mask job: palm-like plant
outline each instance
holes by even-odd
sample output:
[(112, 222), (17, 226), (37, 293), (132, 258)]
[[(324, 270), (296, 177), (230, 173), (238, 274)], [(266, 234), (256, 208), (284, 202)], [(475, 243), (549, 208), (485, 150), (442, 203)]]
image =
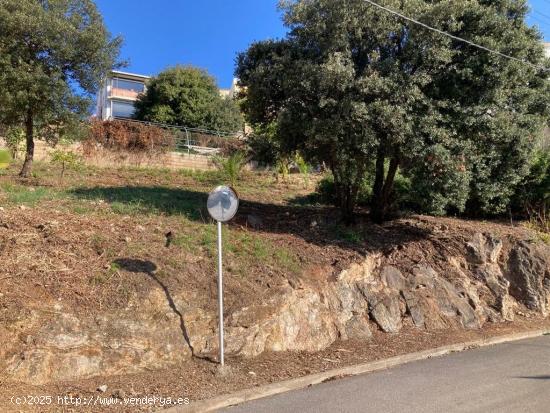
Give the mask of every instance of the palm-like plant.
[(232, 187), (236, 187), (237, 182), (240, 178), (242, 170), (247, 163), (248, 160), (244, 152), (239, 151), (235, 152), (226, 158), (219, 156), (214, 157), (214, 163), (219, 170), (224, 174), (226, 178), (230, 183)]

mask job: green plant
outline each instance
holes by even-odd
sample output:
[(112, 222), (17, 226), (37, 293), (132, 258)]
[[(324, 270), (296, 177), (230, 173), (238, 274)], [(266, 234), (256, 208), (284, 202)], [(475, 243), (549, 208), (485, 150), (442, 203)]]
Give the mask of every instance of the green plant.
[(515, 212), (528, 217), (532, 225), (540, 231), (550, 233), (550, 153), (546, 150), (542, 149), (535, 152), (530, 166), (530, 170), (527, 176), (516, 189), (513, 199), (511, 208)]
[[(319, 163), (325, 163), (333, 173), (337, 205), (346, 221), (351, 222), (365, 175), (373, 170), (371, 212), (373, 220), (383, 221), (390, 216), (396, 176), (400, 168), (408, 176), (414, 175), (416, 184), (423, 184), (427, 207), (439, 212), (452, 208), (463, 210), (467, 199), (475, 199), (482, 212), (502, 212), (515, 186), (525, 176), (533, 141), (547, 121), (550, 98), (549, 83), (542, 74), (528, 65), (471, 50), (414, 24), (410, 25), (388, 13), (374, 10), (365, 0), (319, 0), (297, 1), (280, 1), (287, 32), (285, 39), (256, 42), (237, 57), (236, 73), (243, 91), (242, 108), (250, 124), (267, 126), (275, 122), (279, 146), (284, 153), (300, 151)], [(546, 66), (540, 36), (526, 23), (527, 1), (482, 1), (456, 0), (447, 3), (419, 0), (400, 2), (402, 12), (433, 25), (459, 31), (466, 38), (479, 38), (497, 50), (514, 50), (517, 59), (529, 57), (530, 64)]]
[(13, 159), (17, 159), (20, 151), (23, 150), (25, 135), (24, 130), (20, 127), (15, 127), (9, 128), (6, 134), (5, 141)]
[(307, 188), (309, 185), (309, 177), (310, 167), (308, 164), (301, 155), (300, 153), (296, 153), (295, 155), (295, 159), (294, 160), (301, 174), (304, 181), (304, 186)]
[(5, 150), (0, 150), (0, 169), (6, 169), (9, 165), (11, 161), (12, 160), (9, 152)]
[(279, 156), (276, 163), (275, 167), (276, 171), (276, 177), (278, 182), (279, 180), (279, 175), (283, 176), (282, 177), (282, 182), (287, 182), (289, 174), (290, 174), (290, 161), (288, 157), (284, 156)]
[(61, 150), (63, 149), (58, 149), (51, 153), (51, 163), (55, 165), (59, 165), (61, 167), (60, 176), (62, 180), (64, 177), (65, 171), (67, 168), (71, 169), (75, 169), (81, 165), (82, 165), (82, 161), (81, 157), (77, 154), (71, 151)]
[(230, 133), (242, 130), (244, 124), (242, 115), (237, 104), (234, 100), (221, 97), (215, 79), (204, 70), (195, 67), (178, 65), (164, 70), (160, 74), (149, 81), (147, 91), (141, 95), (135, 105), (136, 109), (135, 117), (140, 120), (197, 128), (203, 128), (222, 131)]
[(36, 187), (29, 187), (18, 185), (6, 184), (0, 186), (7, 195), (8, 201), (15, 204), (33, 206), (43, 199), (51, 199), (57, 194), (49, 189), (42, 187), (34, 188)]
[(30, 177), (34, 151), (34, 137), (41, 136), (48, 140), (59, 139), (74, 132), (74, 123), (88, 116), (91, 102), (88, 96), (96, 92), (105, 73), (118, 65), (118, 55), (122, 41), (120, 37), (112, 38), (94, 1), (83, 0), (30, 1), (2, 0), (0, 4), (0, 107), (0, 123), (9, 126), (24, 125), (26, 141), (26, 156), (20, 173), (22, 177)]
[(232, 187), (236, 187), (237, 182), (240, 178), (242, 171), (245, 166), (247, 162), (247, 158), (245, 153), (240, 151), (234, 153), (228, 157), (224, 158), (219, 156), (214, 157), (213, 161), (218, 169), (224, 174), (226, 178), (230, 183)]

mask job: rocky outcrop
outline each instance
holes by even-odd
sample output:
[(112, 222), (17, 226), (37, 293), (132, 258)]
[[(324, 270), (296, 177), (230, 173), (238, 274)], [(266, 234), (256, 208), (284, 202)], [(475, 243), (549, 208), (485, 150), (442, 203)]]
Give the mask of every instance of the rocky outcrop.
[[(519, 307), (547, 316), (550, 310), (550, 259), (548, 247), (524, 241), (508, 243), (489, 234), (478, 233), (442, 258), (427, 260), (405, 267), (385, 254), (370, 254), (364, 260), (333, 276), (313, 277), (304, 274), (298, 283), (290, 282), (269, 299), (257, 305), (240, 308), (226, 315), (226, 352), (251, 358), (267, 351), (317, 351), (328, 347), (337, 340), (358, 339), (368, 340), (375, 328), (391, 334), (398, 334), (405, 324), (428, 330), (451, 328), (477, 329), (487, 322), (512, 321)], [(13, 340), (0, 353), (0, 366), (11, 378), (34, 383), (81, 378), (100, 374), (105, 375), (135, 372), (145, 369), (165, 367), (193, 356), (215, 358), (218, 349), (216, 313), (194, 306), (191, 297), (175, 297), (167, 302), (164, 291), (152, 290), (146, 302), (130, 304), (124, 312), (116, 314), (73, 314), (57, 304), (48, 318), (37, 310), (26, 311), (24, 318), (15, 320), (7, 327)]]
[(507, 264), (506, 273), (506, 277), (510, 284), (510, 294), (517, 300), (523, 303), (528, 308), (539, 312), (546, 316), (550, 313), (549, 305), (550, 283), (550, 254), (547, 249), (541, 245), (537, 245), (524, 241), (520, 241), (513, 249), (510, 254)]

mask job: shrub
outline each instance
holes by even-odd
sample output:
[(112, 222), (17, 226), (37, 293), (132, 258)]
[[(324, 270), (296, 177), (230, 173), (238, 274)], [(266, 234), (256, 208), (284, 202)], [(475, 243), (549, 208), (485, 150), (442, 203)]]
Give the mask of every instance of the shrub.
[(241, 173), (243, 169), (247, 162), (247, 158), (244, 152), (239, 152), (234, 153), (228, 157), (224, 158), (219, 156), (214, 157), (213, 161), (218, 169), (225, 175), (225, 177), (230, 183), (232, 187), (236, 187), (237, 182), (240, 178)]
[(288, 157), (284, 156), (279, 156), (279, 158), (277, 159), (275, 167), (276, 171), (277, 181), (279, 180), (279, 175), (282, 175), (282, 178), (283, 182), (286, 182), (288, 178), (290, 171), (290, 160)]
[(112, 150), (138, 152), (166, 152), (175, 148), (175, 138), (171, 132), (155, 126), (136, 122), (116, 120), (109, 121), (93, 120), (91, 126), (89, 136), (84, 146), (86, 154), (92, 152), (98, 145), (106, 149)]
[(305, 187), (309, 186), (309, 177), (310, 167), (304, 159), (299, 153), (296, 153), (295, 158), (295, 162), (303, 178)]
[(81, 157), (77, 154), (70, 151), (65, 151), (60, 149), (51, 153), (51, 163), (57, 165), (61, 166), (60, 176), (62, 180), (66, 169), (74, 169), (82, 164)]
[[(328, 174), (322, 179), (321, 179), (317, 185), (316, 192), (320, 202), (324, 204), (336, 204), (337, 200), (336, 189), (334, 182), (334, 178), (332, 174)], [(371, 188), (371, 180), (369, 175), (363, 182), (358, 193), (358, 205), (366, 206), (369, 205), (372, 193)]]
[(20, 151), (23, 150), (23, 144), (25, 140), (25, 133), (22, 128), (18, 127), (13, 127), (8, 129), (5, 138), (7, 147), (10, 152), (13, 159), (17, 159)]
[(281, 154), (280, 142), (275, 138), (276, 134), (276, 123), (271, 123), (267, 125), (254, 125), (254, 133), (247, 138), (247, 142), (252, 159), (262, 166), (272, 166), (276, 164)]
[(545, 150), (540, 150), (535, 155), (532, 161), (529, 174), (517, 187), (513, 198), (511, 210), (517, 213), (528, 218), (532, 227), (546, 233), (550, 233), (550, 153)]
[(0, 150), (0, 169), (4, 169), (8, 167), (11, 161), (11, 157), (9, 152), (5, 150)]

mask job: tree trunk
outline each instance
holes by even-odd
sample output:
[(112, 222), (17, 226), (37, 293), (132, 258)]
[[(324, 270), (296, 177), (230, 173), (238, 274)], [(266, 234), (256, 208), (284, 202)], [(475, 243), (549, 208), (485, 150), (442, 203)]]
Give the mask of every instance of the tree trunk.
[[(373, 199), (371, 213), (372, 218), (375, 222), (380, 223), (384, 222), (387, 218), (387, 214), (390, 206), (390, 198), (393, 188), (395, 178), (399, 165), (399, 159), (396, 155), (391, 158), (389, 168), (386, 176), (384, 179), (384, 159), (380, 157), (380, 152), (377, 161), (376, 179), (373, 189)], [(381, 170), (381, 179), (379, 176)], [(382, 165), (380, 169), (378, 168)]]
[(25, 121), (26, 135), (26, 154), (22, 169), (19, 175), (21, 177), (27, 178), (30, 176), (34, 154), (34, 126), (32, 110), (28, 109)]
[(348, 182), (344, 179), (340, 179), (340, 176), (336, 170), (333, 170), (334, 182), (336, 194), (336, 204), (339, 208), (344, 222), (347, 226), (353, 224), (355, 220), (354, 212), (357, 198), (358, 187)]
[(340, 208), (342, 215), (343, 222), (347, 225), (351, 225), (355, 223), (355, 214), (354, 214), (357, 198), (357, 190), (352, 186), (348, 187), (342, 188), (341, 192), (343, 195), (340, 201)]

